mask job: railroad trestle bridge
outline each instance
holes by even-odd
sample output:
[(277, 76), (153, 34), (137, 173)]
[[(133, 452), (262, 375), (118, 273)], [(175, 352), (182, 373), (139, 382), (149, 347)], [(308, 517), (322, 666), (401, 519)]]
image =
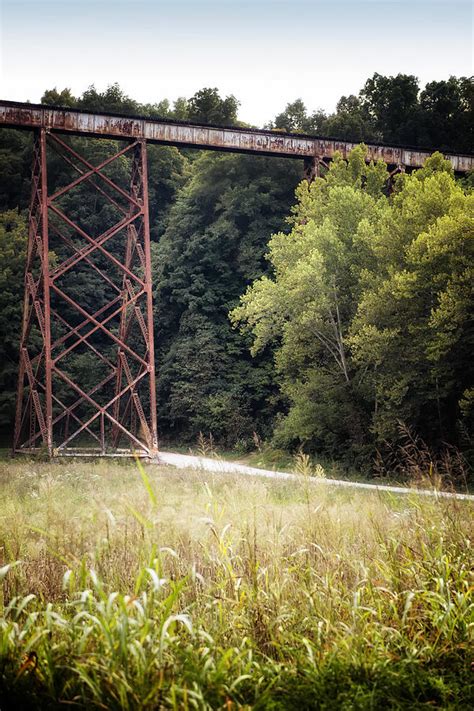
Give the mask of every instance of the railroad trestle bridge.
[[(49, 456), (155, 456), (158, 451), (152, 297), (152, 282), (148, 202), (147, 143), (302, 159), (305, 177), (310, 180), (339, 152), (346, 158), (355, 143), (310, 136), (244, 128), (214, 126), (5, 101), (0, 101), (0, 127), (34, 131), (32, 178), (17, 397), (13, 453), (33, 453), (46, 450)], [(99, 234), (91, 234), (81, 226), (79, 218), (67, 214), (68, 195), (88, 184), (100, 201), (110, 207), (111, 223)], [(385, 161), (391, 173), (421, 167), (431, 151), (368, 143), (368, 159)], [(120, 140), (114, 153), (95, 166), (66, 140), (68, 135)], [(51, 192), (48, 185), (47, 158), (52, 151), (67, 166), (65, 183)], [(446, 154), (456, 172), (465, 173), (474, 169), (474, 155)], [(102, 287), (79, 300), (75, 286), (93, 272)], [(110, 175), (110, 168), (120, 157), (128, 157), (128, 181), (126, 186)], [(94, 367), (87, 385), (77, 375), (77, 359), (94, 355)]]

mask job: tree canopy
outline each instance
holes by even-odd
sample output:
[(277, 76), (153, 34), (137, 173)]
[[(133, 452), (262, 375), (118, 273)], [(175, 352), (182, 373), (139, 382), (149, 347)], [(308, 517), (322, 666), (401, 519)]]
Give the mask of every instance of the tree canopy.
[(396, 438), (399, 422), (404, 422), (432, 444), (447, 442), (461, 444), (468, 431), (467, 419), (472, 416), (472, 351), (474, 332), (471, 319), (474, 257), (473, 247), (474, 227), (473, 196), (456, 183), (449, 163), (438, 153), (428, 160), (423, 169), (399, 178), (394, 196), (388, 197), (385, 189), (387, 174), (385, 164), (366, 164), (364, 146), (354, 149), (347, 162), (336, 157), (324, 178), (299, 185), (290, 234), (278, 233), (270, 239), (268, 256), (273, 273), (254, 282), (231, 315), (233, 322), (253, 335), (253, 354), (270, 347), (274, 351), (275, 367), (290, 408), (276, 428), (276, 440), (286, 446), (299, 442), (335, 457), (344, 451), (352, 461), (373, 454), (375, 449)]
[(288, 103), (284, 111), (277, 116), (271, 126), (275, 128), (355, 141), (376, 141), (400, 145), (471, 153), (474, 149), (474, 93), (472, 79), (451, 77), (447, 80), (430, 82), (421, 92), (418, 79), (412, 75), (399, 74), (395, 77), (383, 76), (377, 73), (368, 79), (359, 94), (341, 97), (333, 114), (327, 114), (319, 109), (310, 114), (301, 98)]
[(160, 420), (163, 428), (181, 439), (194, 439), (200, 431), (210, 432), (227, 446), (239, 440), (249, 442), (255, 429), (268, 434), (278, 398), (272, 375), (271, 361), (267, 358), (251, 359), (248, 354), (249, 340), (232, 331), (227, 315), (250, 279), (257, 278), (267, 266), (263, 258), (269, 233), (283, 227), (285, 214), (290, 208), (294, 189), (300, 179), (298, 167), (294, 162), (282, 159), (205, 153), (193, 165), (193, 176), (173, 206), (165, 233), (154, 251), (154, 272), (156, 276), (155, 303), (159, 369), (158, 399)]

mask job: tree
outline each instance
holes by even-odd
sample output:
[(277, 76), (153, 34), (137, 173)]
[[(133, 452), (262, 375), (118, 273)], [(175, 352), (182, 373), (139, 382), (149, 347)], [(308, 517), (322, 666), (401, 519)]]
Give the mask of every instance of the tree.
[(286, 446), (301, 443), (316, 451), (359, 463), (387, 443), (397, 442), (400, 420), (423, 437), (430, 446), (440, 449), (446, 443), (465, 446), (470, 440), (469, 427), (473, 420), (472, 357), (474, 334), (472, 315), (474, 263), (474, 196), (455, 181), (450, 163), (440, 154), (433, 155), (421, 170), (400, 177), (394, 197), (387, 197), (385, 189), (387, 174), (385, 165), (365, 165), (363, 147), (353, 150), (347, 162), (336, 157), (325, 178), (319, 178), (309, 187), (304, 182), (298, 190), (291, 234), (274, 234), (269, 245), (269, 258), (274, 272), (255, 281), (231, 313), (232, 322), (253, 337), (253, 353), (273, 349), (277, 375), (290, 407), (275, 429), (275, 441)]
[(86, 90), (77, 102), (77, 107), (95, 111), (105, 111), (113, 113), (118, 113), (135, 115), (140, 114), (140, 104), (126, 95), (117, 83), (108, 86), (105, 91), (99, 92), (93, 84)]
[[(178, 191), (188, 179), (188, 161), (174, 146), (148, 146), (149, 190), (149, 207), (151, 234), (153, 240), (158, 240), (165, 228), (169, 209)], [(27, 133), (3, 130), (0, 134), (0, 164), (4, 166), (0, 188), (0, 203), (4, 209), (18, 204), (24, 210), (29, 202), (29, 176), (31, 169), (31, 138)], [(56, 202), (69, 217), (90, 235), (97, 236), (118, 220), (117, 210), (99, 193), (93, 191), (88, 183), (82, 182)], [(109, 286), (86, 262), (81, 262), (57, 284), (80, 303), (92, 306), (107, 299)], [(14, 306), (6, 306), (5, 311), (9, 321), (4, 324), (5, 329), (11, 328), (11, 337), (4, 336), (5, 352), (2, 359), (2, 397), (5, 404), (0, 418), (12, 417), (16, 386), (15, 376), (18, 354), (15, 343), (19, 336), (20, 322), (10, 316)], [(117, 141), (68, 136), (64, 139), (96, 166), (117, 151)], [(52, 149), (48, 154), (48, 186), (50, 195), (77, 177), (77, 172)], [(84, 385), (92, 386), (100, 380), (93, 357), (88, 353), (81, 354), (77, 352), (68, 357), (68, 372)], [(21, 310), (23, 285), (22, 272), (25, 264), (18, 265), (17, 258), (24, 260), (24, 253), (5, 248), (1, 255), (5, 273), (12, 279), (16, 295), (12, 302)], [(77, 234), (50, 212), (51, 244), (59, 259), (67, 259), (72, 251), (55, 236), (54, 226), (79, 246), (84, 246)], [(130, 156), (122, 156), (107, 167), (107, 175), (127, 192), (130, 179)], [(110, 104), (101, 108), (123, 113), (127, 111), (127, 97), (119, 90), (107, 91)], [(108, 247), (118, 255), (123, 250), (124, 232), (108, 241)], [(77, 312), (63, 302), (61, 306), (61, 314), (74, 326), (77, 322)], [(15, 213), (4, 213), (8, 231), (8, 240), (13, 244), (14, 227), (10, 215)], [(92, 99), (100, 102), (100, 96), (89, 89), (79, 101), (86, 103)], [(109, 275), (113, 265), (97, 253), (98, 266), (102, 266)], [(43, 98), (55, 104), (60, 103), (54, 91), (46, 91)], [(106, 339), (98, 332), (94, 337), (104, 345)], [(5, 287), (4, 298), (10, 298), (11, 291)], [(58, 328), (58, 320), (53, 318), (53, 330)], [(54, 307), (57, 296), (52, 292), (51, 299)], [(94, 107), (100, 111), (100, 103)]]
[(28, 206), (30, 195), (30, 183), (32, 148), (32, 137), (27, 132), (10, 129), (1, 129), (0, 134), (0, 210), (9, 210), (17, 208), (24, 209)]
[(474, 373), (471, 354), (474, 344), (472, 317), (474, 262), (474, 196), (464, 192), (454, 179), (450, 163), (436, 153), (422, 169), (402, 179), (393, 201), (391, 219), (370, 244), (378, 266), (366, 273), (364, 289), (351, 328), (350, 344), (356, 362), (369, 370), (375, 391), (372, 427), (378, 443), (396, 438), (399, 420), (406, 422), (427, 441), (438, 446), (444, 441), (462, 445), (462, 438), (468, 431), (466, 424), (473, 414), (467, 406)]
[(327, 117), (323, 127), (323, 134), (334, 138), (353, 141), (380, 141), (382, 138), (382, 134), (375, 126), (373, 121), (364, 108), (360, 98), (354, 95), (341, 97), (337, 105), (335, 113)]
[(435, 147), (441, 150), (456, 150), (470, 152), (474, 151), (474, 91), (471, 80), (464, 77), (458, 78), (452, 76), (446, 81), (435, 81), (427, 84), (420, 96), (420, 122), (419, 145), (427, 147)]
[(322, 110), (318, 110), (309, 117), (305, 104), (300, 98), (291, 103), (288, 103), (284, 111), (276, 117), (274, 123), (271, 127), (284, 130), (287, 132), (296, 132), (314, 134), (321, 132), (326, 116)]
[(54, 89), (46, 90), (41, 98), (41, 103), (54, 106), (65, 107), (76, 107), (78, 102), (77, 98), (73, 96), (69, 88), (65, 88), (59, 92), (55, 86)]
[(147, 103), (149, 104), (139, 105), (138, 109), (141, 115), (146, 116), (152, 118), (169, 118), (172, 116), (172, 112), (169, 100), (168, 99), (164, 99), (154, 104)]
[(395, 77), (388, 77), (375, 73), (372, 78), (368, 79), (360, 93), (362, 107), (373, 122), (376, 130), (380, 132), (385, 142), (398, 144), (417, 145), (416, 116), (417, 118), (419, 85), (417, 77), (411, 75), (399, 74)]
[(3, 366), (0, 370), (0, 426), (4, 427), (13, 421), (15, 400), (16, 378), (19, 353), (19, 342), (22, 310), (23, 278), (26, 255), (27, 233), (27, 225), (25, 217), (15, 210), (0, 213), (0, 362)]
[(194, 177), (181, 192), (171, 211), (168, 225), (158, 245), (154, 246), (153, 266), (156, 286), (155, 294), (159, 417), (162, 434), (176, 438), (194, 440), (200, 430), (212, 433), (221, 444), (233, 445), (238, 440), (251, 440), (253, 430), (268, 433), (278, 397), (274, 383), (271, 362), (267, 357), (252, 359), (248, 355), (249, 340), (231, 329), (227, 316), (229, 309), (236, 305), (240, 294), (249, 280), (258, 277), (266, 267), (263, 255), (271, 231), (282, 228), (299, 176), (300, 165), (292, 161), (225, 154), (205, 153), (194, 162)]
[(184, 97), (178, 97), (175, 101), (173, 105), (172, 117), (178, 120), (188, 120), (188, 100)]
[(171, 146), (163, 146), (149, 145), (147, 149), (149, 184), (148, 192), (149, 198), (149, 208), (151, 239), (157, 242), (163, 233), (168, 221), (170, 209), (174, 204), (181, 190), (191, 177), (191, 169), (189, 160), (178, 148)]
[[(210, 431), (225, 444), (250, 438), (253, 430), (270, 434), (276, 417), (275, 438), (286, 446), (299, 442), (338, 457), (342, 450), (359, 459), (396, 434), (397, 419), (404, 419), (432, 442), (466, 440), (474, 408), (468, 352), (472, 342), (468, 324), (470, 290), (470, 177), (457, 184), (440, 155), (432, 159), (422, 171), (399, 179), (394, 196), (387, 198), (385, 166), (366, 166), (363, 150), (356, 151), (347, 162), (336, 158), (326, 178), (300, 187), (289, 236), (286, 221), (302, 166), (296, 161), (204, 153), (161, 146), (148, 146), (150, 224), (157, 300), (155, 313), (161, 433), (191, 439), (201, 430)], [(441, 141), (445, 149), (472, 150), (473, 87), (466, 77), (428, 84), (418, 97), (416, 78), (373, 76), (358, 96), (341, 97), (334, 115), (308, 111), (301, 99), (289, 103), (274, 123), (278, 130), (314, 133), (350, 140), (389, 140), (429, 146)], [(202, 89), (192, 97), (143, 105), (128, 97), (116, 84), (102, 92), (91, 86), (81, 97), (74, 97), (69, 89), (45, 91), (43, 103), (215, 123), (236, 123), (238, 103), (234, 97), (222, 98), (216, 89)], [(0, 131), (0, 209), (16, 214), (28, 207), (32, 141), (27, 132)], [(60, 200), (70, 216), (95, 236), (112, 224), (114, 209), (81, 184)], [(104, 284), (82, 264), (66, 285), (79, 299), (104, 297)], [(67, 137), (94, 165), (109, 156), (117, 144), (106, 140)], [(5, 337), (3, 399), (11, 416), (15, 383), (9, 367), (18, 360), (11, 334)], [(76, 177), (75, 171), (51, 151), (47, 161), (50, 192)], [(10, 277), (4, 288), (6, 318), (1, 328), (17, 330), (13, 303), (20, 309), (21, 295), (9, 291)], [(3, 247), (2, 267), (22, 290), (18, 252)], [(231, 329), (227, 315), (250, 282), (256, 282), (244, 310), (234, 312), (245, 333)], [(123, 156), (107, 168), (107, 174), (127, 190), (129, 158)], [(70, 364), (90, 382), (97, 380), (86, 357)], [(7, 216), (8, 245), (23, 228)], [(277, 233), (271, 243), (270, 264), (263, 258), (270, 233)], [(253, 340), (257, 353), (253, 359), (248, 353)], [(110, 249), (121, 249), (121, 244), (110, 242)]]
[(277, 115), (270, 127), (292, 132), (301, 132), (356, 142), (371, 141), (472, 153), (474, 144), (474, 91), (472, 79), (451, 77), (446, 81), (430, 82), (420, 94), (418, 79), (412, 75), (385, 76), (375, 73), (357, 95), (341, 96), (334, 113), (327, 115), (319, 109), (310, 115), (302, 99), (298, 99), (288, 104), (283, 112)]
[(327, 115), (320, 109), (309, 115), (303, 100), (298, 99), (291, 103), (288, 103), (284, 111), (276, 117), (274, 122), (269, 127), (283, 130), (287, 132), (299, 132), (316, 135), (327, 136), (338, 139), (355, 141), (372, 140), (381, 140), (381, 135), (375, 128), (372, 121), (362, 106), (361, 100), (353, 95), (341, 97), (338, 103), (334, 114)]
[(278, 442), (287, 446), (301, 441), (314, 449), (339, 457), (350, 441), (353, 453), (362, 453), (366, 445), (366, 416), (363, 403), (364, 394), (347, 345), (349, 327), (355, 312), (360, 288), (361, 271), (365, 263), (365, 246), (361, 236), (374, 231), (377, 224), (385, 219), (387, 204), (383, 191), (387, 175), (385, 165), (365, 164), (365, 148), (361, 147), (352, 152), (348, 163), (336, 156), (325, 179), (319, 178), (310, 186), (304, 181), (297, 190), (298, 203), (294, 209), (293, 228), (290, 234), (276, 233), (269, 242), (269, 257), (274, 273), (273, 277), (263, 276), (248, 289), (239, 306), (231, 314), (232, 323), (253, 334), (254, 342), (252, 350), (254, 355), (268, 346), (275, 348), (275, 364), (283, 391), (289, 402), (289, 412), (280, 422), (276, 434)]
[(239, 103), (235, 97), (231, 95), (223, 99), (220, 96), (217, 88), (204, 88), (195, 93), (188, 101), (187, 106), (187, 119), (194, 122), (208, 124), (236, 125), (238, 121), (237, 114)]

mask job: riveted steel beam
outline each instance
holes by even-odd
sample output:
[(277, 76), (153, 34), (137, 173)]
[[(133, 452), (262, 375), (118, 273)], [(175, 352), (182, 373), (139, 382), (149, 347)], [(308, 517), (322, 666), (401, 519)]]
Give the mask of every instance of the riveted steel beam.
[[(6, 101), (0, 101), (0, 126), (29, 129), (43, 128), (51, 132), (121, 139), (143, 139), (151, 143), (244, 153), (297, 158), (316, 158), (320, 160), (331, 160), (337, 151), (345, 158), (357, 144), (353, 142), (298, 134), (289, 134), (278, 131), (202, 125), (162, 119), (128, 116)], [(420, 168), (433, 151), (415, 148), (368, 143), (368, 159), (381, 160), (391, 166), (402, 166), (406, 168)], [(465, 173), (474, 169), (474, 156), (447, 153), (445, 157), (450, 160), (456, 172)]]

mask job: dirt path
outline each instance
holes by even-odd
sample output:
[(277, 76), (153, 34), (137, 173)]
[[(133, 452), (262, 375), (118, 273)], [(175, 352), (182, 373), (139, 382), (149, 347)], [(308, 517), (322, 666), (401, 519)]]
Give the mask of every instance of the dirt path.
[[(235, 463), (215, 458), (201, 457), (161, 451), (157, 462), (185, 469), (196, 469), (225, 474), (241, 474), (247, 476), (256, 476), (279, 480), (301, 480), (300, 476), (291, 473), (266, 470)], [(308, 478), (311, 483), (323, 485), (391, 492), (398, 494), (411, 494), (415, 493), (421, 495), (469, 500), (474, 500), (474, 495), (457, 493), (443, 492), (425, 489), (417, 489), (387, 485), (380, 485), (325, 478)]]

